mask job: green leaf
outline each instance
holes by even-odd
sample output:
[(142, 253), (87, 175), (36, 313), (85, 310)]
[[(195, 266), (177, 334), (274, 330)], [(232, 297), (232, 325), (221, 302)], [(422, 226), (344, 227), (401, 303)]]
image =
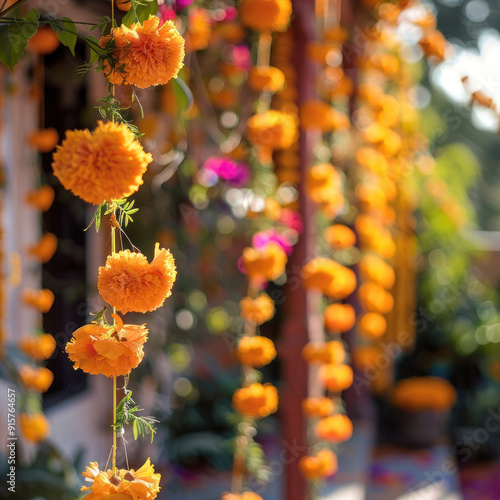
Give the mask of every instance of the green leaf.
[(59, 40), (63, 45), (69, 48), (73, 56), (75, 56), (75, 48), (77, 40), (77, 32), (76, 27), (73, 21), (66, 17), (60, 18), (60, 28), (56, 33)]
[(35, 34), (38, 27), (39, 14), (36, 9), (31, 9), (24, 19), (20, 19), (19, 22), (0, 26), (0, 61), (6, 65), (13, 72), (14, 67), (22, 56), (28, 39)]
[(188, 111), (192, 107), (194, 100), (193, 95), (191, 91), (187, 85), (181, 78), (177, 77), (178, 78), (173, 79), (173, 88), (174, 94), (179, 105), (179, 109), (184, 111)]
[(133, 422), (133, 432), (134, 440), (137, 440), (138, 438), (138, 422), (139, 421), (135, 420)]
[(158, 4), (157, 0), (143, 0), (143, 3), (136, 2), (132, 2), (132, 7), (122, 19), (122, 24), (128, 27), (135, 22), (142, 22), (148, 19), (150, 15), (155, 15), (158, 11)]

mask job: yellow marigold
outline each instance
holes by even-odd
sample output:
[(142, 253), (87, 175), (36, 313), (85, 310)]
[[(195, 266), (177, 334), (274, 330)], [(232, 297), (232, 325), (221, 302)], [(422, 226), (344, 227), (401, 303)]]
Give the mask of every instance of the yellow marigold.
[(154, 500), (157, 496), (160, 490), (159, 484), (161, 477), (160, 473), (154, 473), (154, 467), (148, 458), (142, 467), (137, 470), (131, 469), (129, 470), (123, 469), (100, 471), (97, 462), (92, 462), (86, 467), (86, 471), (82, 473), (86, 482), (91, 482), (92, 486), (83, 486), (80, 490), (89, 492), (84, 500)]
[(210, 17), (206, 9), (200, 8), (195, 8), (190, 10), (187, 24), (186, 43), (186, 50), (190, 52), (206, 49), (210, 41), (211, 29)]
[(274, 302), (267, 294), (262, 293), (257, 298), (245, 297), (240, 301), (241, 316), (244, 320), (255, 323), (258, 325), (270, 320), (273, 316), (275, 311)]
[(19, 344), (20, 350), (26, 355), (38, 361), (45, 360), (51, 357), (55, 349), (56, 345), (55, 339), (49, 333), (36, 336), (27, 336), (20, 339)]
[(52, 383), (54, 378), (53, 373), (48, 369), (44, 367), (34, 368), (29, 365), (22, 365), (20, 368), (19, 373), (22, 383), (28, 388), (42, 393), (46, 392)]
[(387, 197), (382, 187), (371, 184), (359, 184), (355, 190), (355, 195), (359, 203), (361, 210), (365, 212), (378, 212), (384, 210), (387, 206)]
[(223, 493), (221, 497), (221, 500), (263, 500), (261, 496), (255, 493), (251, 492), (245, 492), (241, 494), (227, 493)]
[(301, 105), (300, 112), (300, 123), (302, 128), (306, 130), (311, 129), (321, 130), (321, 132), (342, 131), (349, 129), (350, 123), (349, 118), (343, 113), (333, 108), (332, 106), (325, 102), (317, 100), (310, 100)]
[(391, 311), (394, 305), (394, 300), (392, 295), (383, 288), (372, 282), (362, 283), (358, 291), (359, 300), (364, 310), (371, 312), (377, 312), (383, 314), (385, 314)]
[(310, 342), (303, 347), (301, 355), (309, 363), (332, 364), (338, 364), (343, 362), (345, 358), (345, 351), (344, 346), (341, 341), (334, 340), (322, 344)]
[(335, 405), (331, 399), (327, 397), (317, 398), (311, 397), (303, 400), (302, 405), (302, 409), (305, 415), (315, 418), (323, 418), (329, 416), (333, 413), (335, 409)]
[(19, 422), (22, 433), (27, 441), (37, 443), (42, 441), (47, 438), (50, 433), (50, 426), (43, 413), (38, 413), (30, 414), (22, 413), (19, 417)]
[(353, 382), (353, 371), (350, 366), (343, 364), (329, 364), (331, 363), (321, 366), (319, 376), (322, 383), (329, 391), (336, 392), (340, 392), (345, 390), (351, 386)]
[(53, 256), (57, 248), (58, 241), (56, 235), (49, 233), (45, 233), (37, 244), (33, 245), (28, 248), (28, 254), (38, 260), (39, 262), (44, 263), (48, 262)]
[(232, 399), (232, 406), (240, 414), (256, 418), (263, 418), (277, 411), (278, 403), (278, 391), (272, 384), (266, 384), (254, 383), (246, 387), (236, 390)]
[(258, 31), (285, 31), (289, 22), (290, 16), (292, 12), (292, 4), (290, 0), (243, 0), (240, 5), (240, 20), (243, 25)]
[(337, 169), (332, 165), (328, 163), (321, 163), (313, 166), (308, 170), (306, 180), (306, 190), (309, 197), (316, 203), (330, 203), (334, 200), (343, 200), (341, 189), (341, 176)]
[(341, 265), (331, 259), (319, 257), (312, 260), (302, 268), (302, 277), (304, 285), (306, 289), (315, 289), (320, 291), (325, 295), (340, 300), (345, 298), (355, 290), (356, 286), (356, 278), (355, 274), (352, 270)]
[(362, 315), (359, 319), (357, 325), (357, 330), (360, 335), (365, 338), (369, 340), (377, 339), (383, 336), (387, 328), (387, 321), (380, 313), (369, 312)]
[(286, 149), (292, 146), (297, 138), (298, 131), (296, 118), (292, 115), (286, 113), (270, 110), (250, 117), (247, 122), (247, 137), (252, 144), (272, 150), (279, 149)]
[(177, 30), (173, 21), (167, 21), (160, 27), (160, 19), (155, 16), (151, 16), (141, 24), (136, 22), (127, 28), (124, 24), (117, 28), (113, 28), (111, 34), (100, 39), (99, 44), (103, 48), (113, 37), (115, 44), (113, 57), (117, 61), (111, 66), (108, 60), (104, 62), (103, 70), (110, 83), (118, 85), (125, 84), (134, 85), (140, 88), (145, 88), (156, 85), (162, 85), (176, 77), (183, 64), (185, 53), (184, 47), (185, 42)]
[(337, 456), (329, 449), (323, 449), (314, 456), (305, 456), (300, 459), (299, 464), (299, 468), (303, 476), (308, 480), (313, 481), (331, 476), (338, 470)]
[(53, 150), (56, 146), (59, 140), (59, 136), (55, 128), (47, 128), (32, 132), (28, 138), (28, 142), (31, 147), (38, 151), (43, 153), (47, 153)]
[(22, 293), (22, 299), (25, 304), (39, 310), (39, 311), (43, 313), (47, 313), (51, 308), (54, 301), (54, 295), (52, 291), (47, 289), (40, 290), (28, 289)]
[(26, 196), (26, 202), (30, 205), (39, 210), (45, 212), (50, 209), (54, 200), (55, 194), (54, 189), (48, 185), (44, 185), (37, 189), (29, 191)]
[(96, 130), (91, 133), (88, 129), (82, 130), (67, 131), (65, 139), (54, 154), (52, 166), (55, 175), (64, 187), (89, 203), (96, 205), (133, 194), (143, 182), (142, 177), (148, 165), (153, 160), (151, 154), (144, 152), (142, 147), (133, 134), (125, 124), (119, 124), (110, 122), (106, 123), (99, 121)]
[(325, 229), (324, 233), (324, 237), (328, 244), (334, 249), (346, 249), (351, 247), (356, 244), (356, 236), (354, 232), (348, 227), (342, 224), (334, 224)]
[(352, 352), (352, 356), (353, 364), (362, 370), (371, 370), (375, 369), (379, 370), (380, 364), (384, 358), (385, 354), (380, 347), (373, 345), (362, 345), (354, 348)]
[(357, 151), (356, 155), (356, 159), (359, 164), (364, 167), (372, 171), (376, 174), (382, 177), (386, 175), (389, 169), (389, 165), (386, 157), (375, 149), (370, 147), (362, 147)]
[(171, 294), (171, 290), (176, 278), (176, 272), (175, 261), (169, 250), (159, 248), (159, 243), (156, 242), (154, 260), (149, 264), (146, 257), (140, 253), (126, 250), (108, 256), (105, 266), (99, 267), (98, 286), (99, 292), (105, 301), (122, 313), (126, 313), (131, 311), (144, 313), (158, 309)]
[(275, 67), (267, 66), (259, 66), (251, 68), (248, 79), (249, 86), (254, 90), (258, 92), (277, 92), (282, 89), (285, 83), (285, 76), (281, 70)]
[(340, 304), (332, 304), (327, 307), (324, 312), (325, 326), (328, 331), (333, 332), (338, 332), (343, 333), (349, 331), (354, 325), (356, 321), (356, 314), (354, 308), (348, 304)]
[(318, 438), (333, 443), (340, 443), (348, 440), (352, 437), (353, 427), (351, 420), (345, 415), (337, 414), (332, 416), (322, 419), (315, 425), (315, 433)]
[(271, 242), (263, 247), (258, 249), (252, 247), (248, 247), (243, 250), (242, 257), (242, 264), (245, 271), (252, 281), (270, 281), (274, 280), (283, 274), (287, 261), (287, 257), (285, 252), (280, 245)]
[(390, 289), (393, 287), (395, 280), (395, 273), (393, 268), (389, 264), (379, 257), (373, 254), (368, 254), (361, 259), (358, 265), (361, 277), (365, 280), (372, 281), (386, 289)]
[(108, 328), (94, 323), (88, 324), (75, 331), (72, 338), (66, 346), (66, 351), (73, 362), (75, 370), (79, 368), (85, 372), (93, 375), (100, 374), (110, 377), (126, 375), (140, 363), (144, 355), (143, 346), (147, 339), (148, 330), (142, 325), (124, 325), (119, 315), (113, 314), (112, 316), (116, 321), (116, 325)]
[(255, 367), (261, 367), (270, 363), (276, 356), (276, 350), (272, 341), (268, 338), (261, 336), (245, 336), (240, 339), (236, 351), (240, 364)]

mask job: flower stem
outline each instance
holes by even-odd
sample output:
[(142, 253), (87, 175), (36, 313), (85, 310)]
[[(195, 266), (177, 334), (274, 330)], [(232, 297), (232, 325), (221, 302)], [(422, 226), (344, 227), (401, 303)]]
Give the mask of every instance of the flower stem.
[(117, 401), (116, 395), (117, 389), (116, 375), (113, 378), (113, 439), (112, 460), (112, 467), (113, 473), (116, 469), (116, 463), (117, 441), (117, 435), (116, 430), (114, 426), (116, 423), (117, 411), (116, 413)]

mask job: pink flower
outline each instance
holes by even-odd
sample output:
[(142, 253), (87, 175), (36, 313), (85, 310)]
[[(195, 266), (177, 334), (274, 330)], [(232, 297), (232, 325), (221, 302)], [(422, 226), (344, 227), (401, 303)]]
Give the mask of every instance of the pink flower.
[(220, 157), (210, 157), (205, 162), (203, 166), (203, 171), (215, 174), (219, 178), (235, 186), (239, 187), (245, 184), (248, 180), (250, 176), (250, 171), (248, 165), (244, 163), (235, 161), (228, 158)]
[(280, 217), (279, 221), (290, 228), (295, 230), (299, 235), (303, 230), (303, 225), (302, 220), (300, 214), (287, 208), (282, 208)]
[(277, 243), (281, 246), (288, 256), (292, 253), (293, 247), (292, 245), (286, 236), (277, 232), (273, 228), (268, 230), (259, 232), (254, 235), (252, 241), (252, 246), (256, 248), (262, 248), (271, 242)]

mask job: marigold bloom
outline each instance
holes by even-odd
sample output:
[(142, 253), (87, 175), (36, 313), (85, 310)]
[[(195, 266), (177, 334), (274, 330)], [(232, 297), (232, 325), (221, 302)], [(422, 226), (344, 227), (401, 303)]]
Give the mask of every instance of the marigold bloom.
[(43, 413), (38, 413), (30, 414), (22, 413), (19, 417), (19, 422), (22, 433), (27, 441), (37, 443), (42, 441), (47, 438), (50, 433), (50, 426)]
[(160, 473), (154, 473), (154, 467), (148, 458), (144, 465), (137, 470), (132, 469), (128, 470), (124, 469), (100, 471), (97, 462), (92, 462), (86, 467), (86, 471), (82, 473), (86, 482), (91, 482), (93, 486), (83, 486), (80, 490), (90, 492), (84, 499), (88, 500), (154, 500), (157, 496), (160, 490), (159, 484), (161, 477)]
[(359, 319), (357, 325), (357, 330), (360, 335), (365, 338), (369, 340), (374, 340), (379, 338), (384, 335), (387, 328), (387, 321), (380, 313), (369, 312), (362, 315)]
[(341, 50), (339, 45), (335, 43), (317, 41), (313, 41), (308, 43), (306, 49), (307, 57), (312, 61), (321, 64), (327, 64), (327, 60), (336, 60), (334, 59), (340, 56)]
[(264, 247), (257, 249), (250, 247), (244, 249), (242, 255), (242, 264), (243, 268), (252, 281), (273, 281), (284, 273), (287, 260), (286, 253), (278, 243), (270, 242)]
[(116, 325), (107, 328), (94, 323), (88, 324), (75, 331), (72, 338), (66, 346), (66, 351), (73, 362), (75, 370), (80, 368), (85, 372), (93, 375), (100, 374), (110, 377), (115, 377), (127, 374), (140, 363), (144, 355), (143, 346), (147, 340), (148, 331), (144, 325), (124, 325), (119, 315), (113, 314), (112, 316), (116, 321)]
[(285, 83), (285, 75), (281, 70), (275, 67), (265, 66), (260, 66), (256, 67), (253, 67), (250, 71), (248, 79), (249, 86), (254, 90), (258, 92), (277, 92), (282, 89)]
[(329, 416), (333, 413), (335, 409), (335, 405), (331, 399), (327, 397), (317, 398), (310, 397), (303, 400), (302, 405), (302, 409), (305, 415), (314, 418), (323, 418)]
[(186, 37), (186, 50), (190, 52), (206, 49), (210, 41), (211, 29), (210, 17), (206, 9), (200, 8), (194, 8), (189, 13)]
[(34, 368), (29, 365), (22, 365), (20, 368), (19, 373), (22, 383), (28, 388), (43, 393), (45, 393), (53, 382), (54, 376), (52, 372), (48, 369), (44, 367)]
[(340, 392), (345, 390), (351, 386), (353, 382), (353, 372), (350, 366), (343, 364), (326, 364), (321, 367), (319, 376), (322, 383), (329, 391), (336, 392)]
[(249, 141), (255, 145), (272, 150), (279, 149), (287, 149), (296, 141), (298, 132), (296, 118), (292, 115), (278, 111), (270, 110), (250, 117), (247, 122), (247, 136)]
[(41, 211), (45, 212), (50, 209), (54, 200), (55, 195), (55, 191), (50, 185), (44, 185), (39, 188), (28, 192), (25, 199), (28, 204)]
[(245, 320), (259, 325), (270, 320), (273, 316), (275, 311), (274, 302), (267, 294), (262, 293), (258, 297), (254, 299), (250, 297), (244, 297), (240, 302), (241, 317)]
[(353, 427), (351, 420), (345, 415), (341, 414), (337, 414), (332, 416), (322, 419), (315, 425), (315, 433), (318, 438), (333, 443), (339, 443), (347, 441), (352, 437)]
[(47, 289), (39, 290), (30, 289), (26, 289), (22, 294), (22, 301), (27, 305), (39, 310), (39, 311), (43, 313), (47, 313), (51, 308), (54, 301), (54, 295), (52, 291)]
[(427, 410), (434, 410), (441, 411), (450, 409), (455, 404), (457, 396), (456, 391), (452, 385), (446, 380), (438, 377), (414, 377), (402, 380), (396, 384), (392, 394), (392, 404), (402, 410), (409, 412), (415, 412)]
[(314, 456), (305, 456), (300, 459), (299, 464), (299, 468), (303, 476), (307, 479), (312, 481), (332, 476), (338, 469), (337, 457), (331, 450), (325, 449), (319, 452)]
[(122, 11), (128, 12), (130, 9), (131, 8), (131, 4), (130, 0), (115, 0), (115, 4), (118, 9)]
[(44, 263), (48, 262), (53, 256), (57, 248), (58, 241), (56, 235), (49, 233), (45, 233), (37, 244), (33, 245), (28, 248), (28, 254), (38, 260), (39, 262)]
[(37, 54), (47, 55), (55, 51), (59, 47), (60, 43), (56, 33), (48, 26), (40, 26), (34, 35), (28, 39), (28, 49), (33, 52)]
[(328, 244), (334, 249), (346, 249), (351, 247), (356, 244), (356, 236), (354, 232), (348, 227), (342, 224), (334, 224), (325, 229), (324, 233), (324, 237)]
[(338, 364), (343, 362), (345, 358), (345, 351), (344, 346), (341, 341), (334, 340), (322, 344), (310, 342), (303, 347), (301, 355), (309, 363), (334, 364)]
[(331, 203), (332, 201), (336, 201), (342, 204), (343, 200), (341, 189), (342, 180), (339, 171), (332, 165), (328, 163), (321, 163), (313, 166), (308, 170), (306, 180), (306, 190), (309, 197), (316, 203)]
[(316, 258), (311, 261), (302, 268), (302, 277), (304, 285), (306, 289), (315, 289), (321, 291), (323, 294), (339, 300), (343, 299), (352, 293), (356, 287), (356, 276), (352, 270), (341, 265), (331, 259), (325, 258)]
[(381, 348), (377, 346), (373, 345), (364, 345), (355, 347), (352, 352), (352, 356), (353, 364), (359, 368), (363, 370), (370, 370), (374, 369), (379, 370), (379, 364), (385, 355)]
[(261, 336), (245, 336), (240, 339), (236, 351), (239, 360), (242, 365), (245, 365), (259, 368), (268, 364), (276, 357), (276, 350), (273, 342), (268, 338)]
[(302, 128), (306, 130), (311, 129), (320, 130), (321, 132), (344, 131), (348, 129), (350, 125), (349, 118), (343, 113), (335, 109), (324, 101), (310, 100), (301, 105), (300, 112), (300, 124)]
[(34, 131), (29, 135), (28, 140), (29, 145), (38, 151), (43, 153), (47, 153), (53, 150), (56, 146), (59, 140), (59, 136), (57, 131), (53, 128), (47, 128)]
[(246, 387), (236, 390), (232, 399), (232, 406), (240, 414), (256, 418), (263, 418), (277, 411), (278, 403), (278, 391), (272, 384), (266, 384), (254, 383)]
[(442, 33), (437, 30), (427, 30), (422, 37), (419, 42), (419, 44), (426, 57), (436, 57), (440, 61), (444, 61), (447, 47), (447, 43), (446, 39)]
[(111, 122), (105, 123), (99, 121), (96, 129), (92, 133), (88, 129), (82, 130), (67, 131), (65, 139), (54, 154), (52, 166), (55, 174), (63, 186), (84, 200), (95, 205), (101, 204), (105, 201), (126, 197), (136, 192), (143, 182), (142, 177), (148, 165), (153, 160), (151, 154), (144, 152), (142, 147), (133, 134), (126, 125)]
[(284, 31), (289, 23), (290, 16), (292, 12), (292, 5), (290, 0), (243, 0), (240, 5), (240, 20), (243, 25), (258, 31)]
[(176, 77), (183, 64), (185, 53), (184, 47), (185, 43), (177, 30), (173, 21), (167, 21), (159, 27), (160, 19), (155, 16), (151, 16), (141, 24), (136, 22), (128, 28), (124, 25), (112, 29), (111, 34), (100, 39), (99, 44), (103, 48), (113, 37), (115, 44), (115, 49), (112, 57), (116, 60), (112, 67), (109, 60), (104, 62), (103, 71), (110, 83), (118, 85), (125, 84), (134, 85), (140, 88), (166, 84), (172, 79)]
[(19, 344), (19, 349), (26, 355), (38, 361), (45, 360), (51, 357), (55, 349), (56, 345), (55, 339), (49, 333), (36, 336), (26, 336), (20, 339)]
[(132, 312), (139, 312), (144, 313), (158, 309), (171, 294), (171, 290), (176, 278), (176, 268), (174, 258), (168, 249), (159, 249), (159, 243), (155, 244), (154, 260), (149, 264), (146, 257), (140, 253), (126, 250), (107, 256), (106, 265), (99, 268), (98, 285), (99, 292), (105, 301), (122, 313)]
[(390, 289), (393, 287), (395, 280), (395, 273), (393, 268), (389, 264), (379, 257), (372, 254), (368, 254), (361, 259), (358, 265), (361, 277), (365, 280), (372, 281), (386, 289)]
[(359, 164), (364, 167), (372, 171), (377, 175), (382, 177), (386, 175), (389, 169), (389, 165), (387, 160), (385, 156), (374, 148), (368, 147), (361, 147), (356, 154), (356, 159)]
[(251, 492), (245, 492), (241, 494), (226, 493), (222, 493), (221, 500), (263, 500), (261, 496), (255, 493)]
[(338, 332), (343, 333), (349, 331), (354, 325), (356, 321), (356, 316), (354, 308), (348, 304), (332, 304), (327, 307), (324, 312), (325, 326), (328, 331), (333, 332)]
[(383, 314), (385, 314), (391, 311), (394, 305), (394, 300), (392, 295), (377, 284), (370, 282), (364, 283), (359, 287), (358, 294), (361, 305), (367, 312), (377, 312)]

